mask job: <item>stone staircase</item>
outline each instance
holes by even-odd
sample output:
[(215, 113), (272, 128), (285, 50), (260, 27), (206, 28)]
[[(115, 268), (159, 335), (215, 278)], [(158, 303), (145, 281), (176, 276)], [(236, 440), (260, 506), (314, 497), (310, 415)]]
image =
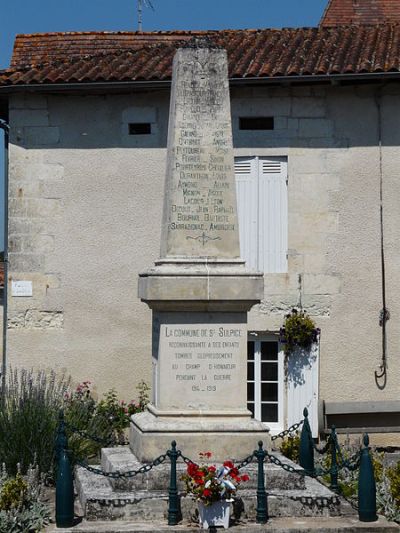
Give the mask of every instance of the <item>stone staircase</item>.
[[(167, 526), (170, 465), (168, 458), (164, 464), (155, 467), (150, 471), (131, 478), (113, 479), (93, 473), (81, 467), (76, 468), (75, 482), (83, 520), (70, 529), (57, 529), (54, 525), (46, 529), (50, 532), (74, 531), (78, 533), (143, 533), (168, 531), (172, 533), (194, 533), (199, 530), (196, 502), (183, 495), (183, 485), (179, 478), (187, 466), (179, 460), (177, 467), (178, 489), (182, 494), (180, 502), (182, 519), (178, 526)], [(242, 469), (250, 475), (250, 481), (245, 484), (246, 488), (239, 492), (240, 499), (232, 505), (231, 522), (232, 532), (252, 532), (291, 533), (310, 531), (321, 531), (328, 533), (359, 531), (372, 533), (382, 531), (389, 533), (400, 532), (400, 527), (381, 518), (375, 523), (362, 523), (358, 521), (357, 512), (343, 499), (315, 479), (288, 472), (275, 464), (267, 463), (264, 467), (269, 519), (266, 525), (255, 524), (256, 512), (257, 463), (251, 463)], [(142, 467), (128, 447), (102, 449), (101, 465), (96, 466), (106, 472), (125, 472)], [(277, 452), (273, 452), (283, 463), (298, 468), (295, 464)]]
[[(110, 479), (90, 472), (79, 466), (76, 473), (76, 487), (86, 520), (126, 520), (133, 521), (154, 520), (161, 521), (166, 518), (168, 507), (168, 492), (170, 468), (168, 459), (164, 464), (154, 468), (149, 472), (132, 478)], [(268, 498), (268, 513), (270, 517), (291, 517), (296, 516), (309, 517), (322, 516), (326, 517), (339, 516), (355, 516), (355, 512), (349, 504), (316, 480), (288, 472), (273, 464), (267, 463), (265, 469), (265, 482)], [(240, 499), (233, 509), (233, 515), (237, 522), (241, 520), (255, 521), (256, 507), (257, 465), (253, 463), (242, 469), (250, 475), (250, 481), (245, 484), (246, 489), (240, 490)], [(141, 465), (127, 447), (103, 449), (101, 467), (104, 472), (124, 472), (138, 469)], [(196, 521), (197, 505), (191, 498), (182, 496), (181, 501), (182, 519), (186, 521)], [(183, 493), (184, 487), (179, 478), (186, 469), (186, 465), (179, 462), (177, 466), (178, 482), (178, 489)], [(299, 468), (286, 458), (276, 453), (280, 460), (286, 464)]]

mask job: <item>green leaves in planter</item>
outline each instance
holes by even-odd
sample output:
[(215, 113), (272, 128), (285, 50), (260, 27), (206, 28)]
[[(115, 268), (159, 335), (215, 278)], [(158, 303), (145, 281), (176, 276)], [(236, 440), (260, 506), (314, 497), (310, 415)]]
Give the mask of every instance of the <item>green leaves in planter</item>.
[(286, 354), (292, 353), (295, 348), (298, 347), (306, 349), (310, 347), (312, 343), (317, 341), (320, 333), (320, 329), (316, 327), (314, 322), (304, 310), (298, 310), (294, 308), (286, 315), (284, 324), (280, 330), (280, 341), (284, 346), (284, 350)]

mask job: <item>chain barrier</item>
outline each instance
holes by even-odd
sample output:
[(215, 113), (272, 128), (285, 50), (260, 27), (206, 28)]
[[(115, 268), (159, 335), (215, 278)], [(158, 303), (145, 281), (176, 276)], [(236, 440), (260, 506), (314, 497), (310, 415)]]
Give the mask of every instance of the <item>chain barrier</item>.
[(343, 454), (337, 438), (336, 433), (334, 439), (334, 444), (340, 460), (340, 464), (339, 469), (345, 468), (350, 471), (354, 471), (357, 470), (360, 464), (360, 451), (358, 451), (351, 456), (350, 458), (346, 459), (343, 456)]
[(137, 470), (133, 470), (125, 472), (105, 472), (101, 469), (88, 465), (87, 462), (77, 460), (76, 463), (83, 468), (90, 472), (94, 474), (100, 475), (107, 478), (115, 479), (128, 478), (132, 478), (140, 474), (144, 474), (150, 471), (155, 467), (160, 465), (165, 462), (168, 457), (168, 454), (163, 454), (150, 463), (144, 465)]
[(284, 470), (288, 472), (297, 474), (303, 476), (309, 475), (305, 470), (301, 469), (297, 469), (293, 467), (293, 466), (283, 462), (277, 457), (275, 455), (271, 454), (267, 451), (266, 454), (265, 460), (267, 460), (272, 463), (280, 467)]
[(278, 434), (271, 437), (271, 442), (280, 438), (284, 438), (289, 435), (290, 436), (298, 429), (299, 429), (304, 422), (304, 419), (299, 422), (294, 424), (286, 430), (285, 430)]
[(182, 454), (182, 453), (179, 449), (178, 451), (179, 457), (181, 457), (184, 463), (188, 465), (191, 464), (195, 466), (198, 466), (198, 464)]
[(236, 468), (239, 470), (244, 467), (251, 463), (255, 457), (254, 451), (253, 454), (250, 455), (241, 461), (236, 465)]
[(115, 438), (111, 436), (108, 440), (101, 438), (91, 434), (84, 430), (80, 430), (80, 429), (67, 422), (65, 422), (65, 427), (71, 431), (73, 433), (77, 434), (81, 437), (88, 440), (91, 440), (97, 443), (105, 446), (109, 446), (116, 443)]

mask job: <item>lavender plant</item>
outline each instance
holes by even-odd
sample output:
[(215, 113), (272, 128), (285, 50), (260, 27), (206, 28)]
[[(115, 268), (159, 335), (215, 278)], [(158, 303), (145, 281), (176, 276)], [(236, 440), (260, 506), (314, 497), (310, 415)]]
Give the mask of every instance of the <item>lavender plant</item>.
[(52, 471), (54, 460), (54, 444), (58, 420), (58, 414), (63, 405), (65, 393), (69, 385), (69, 380), (63, 376), (57, 377), (54, 372), (35, 371), (26, 369), (14, 370), (10, 369), (6, 383), (2, 387), (0, 397), (0, 463), (5, 463), (8, 472), (16, 475), (16, 465), (20, 463), (21, 471), (25, 475), (30, 464), (36, 463), (42, 473)]

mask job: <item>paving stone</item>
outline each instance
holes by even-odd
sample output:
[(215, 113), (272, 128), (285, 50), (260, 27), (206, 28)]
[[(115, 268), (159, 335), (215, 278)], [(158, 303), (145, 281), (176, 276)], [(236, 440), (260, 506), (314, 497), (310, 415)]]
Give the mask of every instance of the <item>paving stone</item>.
[[(369, 523), (363, 523), (354, 518), (341, 518), (278, 518), (272, 519), (265, 525), (250, 523), (230, 527), (231, 533), (295, 533), (313, 531), (317, 531), (325, 533), (344, 533), (358, 531), (362, 533), (398, 533), (400, 529), (399, 525), (391, 523), (380, 517), (377, 522)], [(62, 529), (51, 526), (45, 530), (49, 533), (54, 532), (65, 533), (70, 531), (78, 533), (144, 533), (168, 531), (170, 533), (196, 533), (200, 531), (198, 524), (183, 523), (177, 526), (169, 526), (164, 522), (141, 523), (117, 522), (112, 523), (98, 522), (93, 523), (83, 522), (72, 528)]]

